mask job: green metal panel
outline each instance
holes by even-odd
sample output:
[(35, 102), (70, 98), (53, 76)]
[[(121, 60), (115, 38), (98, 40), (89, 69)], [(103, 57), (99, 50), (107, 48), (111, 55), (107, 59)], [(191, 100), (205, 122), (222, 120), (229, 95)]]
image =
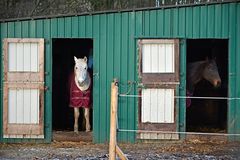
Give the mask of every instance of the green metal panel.
[[(128, 22), (129, 20), (128, 26), (129, 31), (128, 38), (129, 36), (128, 50), (128, 80), (132, 82), (134, 82), (136, 81), (136, 77), (134, 73), (135, 73), (136, 69), (136, 65), (131, 65), (133, 64), (137, 64), (136, 55), (137, 51), (136, 53), (135, 41), (134, 37), (136, 29), (135, 28), (135, 16), (136, 16), (134, 12), (130, 13), (129, 12), (129, 17)], [(136, 100), (133, 98), (128, 98), (127, 100), (128, 107), (127, 116), (128, 124), (127, 129), (136, 129), (137, 114), (136, 113)], [(135, 134), (129, 132), (128, 135), (128, 139), (126, 139), (130, 142), (134, 142), (135, 138)], [(129, 94), (135, 95), (136, 93), (136, 86), (137, 85), (133, 84), (132, 89)], [(129, 87), (131, 87), (130, 85)]]
[(143, 15), (143, 21), (144, 29), (143, 27), (144, 31), (143, 29), (144, 33), (143, 31), (144, 36), (148, 36), (149, 38), (150, 28), (150, 17), (149, 19), (150, 15), (149, 17), (149, 11), (147, 11), (143, 12), (144, 17)]
[(165, 9), (164, 12), (164, 18), (163, 22), (164, 26), (164, 31), (163, 36), (167, 38), (167, 37), (171, 37), (172, 31), (172, 27), (175, 27), (173, 26), (172, 25), (172, 19), (171, 14), (172, 10), (170, 9)]
[(215, 21), (214, 22), (215, 16), (215, 6), (208, 6), (208, 12), (207, 19), (208, 17), (207, 28), (207, 38), (212, 37), (214, 37), (215, 30), (214, 32), (215, 27), (214, 29), (215, 25), (214, 23)]
[(78, 18), (76, 15), (76, 17), (72, 17), (72, 21), (71, 19), (72, 23), (72, 29), (71, 27), (72, 31), (71, 34), (72, 32), (72, 37), (75, 38), (79, 37), (78, 36), (79, 29), (78, 31), (78, 23), (79, 25), (78, 21), (79, 23)]
[(98, 15), (93, 17), (93, 34), (95, 35), (94, 39), (93, 52), (94, 53), (93, 56), (93, 72), (95, 73), (93, 85), (93, 107), (94, 107), (93, 112), (93, 136), (94, 142), (101, 143), (99, 142), (103, 142), (106, 137), (100, 137), (101, 128), (100, 115), (99, 115), (101, 107), (100, 104), (100, 97), (101, 93), (99, 91), (100, 84), (99, 81), (99, 77), (100, 59), (99, 49), (100, 47), (100, 40), (99, 42), (100, 36), (100, 30), (99, 26), (100, 20)]
[(99, 105), (100, 109), (98, 114), (100, 114), (100, 121), (101, 125), (100, 132), (100, 137), (104, 140), (102, 141), (106, 141), (107, 136), (107, 132), (109, 131), (107, 124), (107, 115), (110, 113), (107, 113), (107, 104), (107, 92), (109, 92), (109, 86), (111, 85), (107, 85), (107, 66), (106, 47), (107, 41), (106, 37), (107, 31), (107, 17), (105, 13), (104, 15), (100, 16), (100, 38), (99, 36), (100, 45), (98, 49), (99, 49), (100, 62), (99, 69), (99, 82), (100, 80), (99, 92), (101, 92), (101, 96)]
[(207, 13), (208, 9), (207, 11), (207, 6), (201, 6), (200, 9), (201, 7), (200, 20), (200, 28), (199, 26), (200, 32), (200, 37), (204, 37), (203, 38), (207, 37), (207, 15), (208, 11)]
[[(179, 9), (175, 8), (174, 10), (173, 8), (173, 14), (172, 12), (173, 16), (173, 22), (172, 26), (179, 26)], [(173, 27), (173, 36), (176, 37), (178, 36), (179, 31), (179, 27)]]
[(193, 36), (195, 38), (199, 38), (200, 36), (200, 19), (202, 18), (194, 18), (195, 17), (199, 17), (200, 13), (200, 9), (202, 8), (199, 7), (193, 10)]
[[(120, 68), (121, 66), (120, 78), (120, 82), (122, 82), (122, 87), (120, 87), (120, 93), (126, 93), (128, 88), (127, 86), (128, 76), (128, 55), (129, 57), (128, 46), (129, 40), (128, 35), (129, 31), (128, 30), (128, 25), (129, 21), (128, 18), (128, 14), (127, 12), (122, 14), (122, 23), (121, 27), (122, 31), (121, 40), (121, 63)], [(121, 119), (120, 128), (127, 128), (128, 124), (127, 114), (128, 112), (128, 108), (127, 99), (128, 98), (120, 97), (119, 101), (120, 103), (119, 108), (120, 114), (119, 119)], [(120, 135), (120, 140), (127, 140), (128, 134), (128, 132), (121, 132)], [(125, 63), (127, 65), (122, 65)]]
[[(186, 41), (185, 39), (181, 39), (180, 44), (180, 57), (179, 55), (180, 61), (180, 65), (179, 63), (180, 69), (180, 78), (179, 95), (182, 96), (186, 97)], [(186, 128), (186, 100), (184, 99), (180, 99), (179, 102), (179, 131), (181, 132), (185, 132)], [(186, 136), (184, 135), (180, 135), (181, 138), (183, 138)]]
[(222, 35), (221, 31), (222, 33), (221, 19), (222, 21), (221, 17), (222, 19), (222, 6), (219, 5), (215, 7), (215, 14), (214, 12), (215, 16), (215, 20), (214, 24), (215, 28), (214, 31), (215, 29), (215, 37), (217, 38), (221, 38), (221, 33)]
[(70, 38), (72, 34), (71, 31), (72, 33), (72, 27), (71, 29), (72, 23), (72, 18), (70, 17), (66, 17), (68, 18), (64, 18), (64, 23), (65, 29), (64, 27), (65, 31), (62, 33), (64, 33), (64, 37), (66, 37)]
[[(237, 40), (236, 33), (236, 17), (237, 19), (236, 10), (236, 5), (234, 4), (230, 4), (229, 7), (229, 16), (231, 17), (229, 20), (229, 37), (230, 35), (229, 43), (229, 74), (229, 97), (235, 97), (236, 95), (236, 72), (236, 38)], [(232, 133), (236, 133), (236, 127), (237, 123), (236, 122), (236, 108), (239, 106), (236, 106), (236, 100), (231, 100), (229, 101), (228, 118), (228, 132)], [(233, 139), (234, 141), (234, 137), (229, 137)]]
[[(106, 55), (107, 61), (107, 67), (107, 97), (111, 97), (111, 93), (109, 92), (111, 83), (113, 78), (114, 78), (114, 67), (113, 69), (114, 64), (113, 59), (114, 61), (114, 55), (111, 53), (114, 53), (114, 46), (112, 45), (106, 45), (107, 51), (106, 50), (107, 57)], [(108, 33), (106, 39), (107, 37), (107, 44), (114, 41), (114, 14), (110, 14), (108, 15), (107, 16), (107, 29)], [(110, 122), (110, 107), (106, 107), (107, 116), (106, 117), (106, 126), (109, 126)], [(107, 100), (107, 106), (110, 106), (110, 100)], [(109, 139), (109, 130), (107, 130), (107, 139)]]
[[(114, 35), (114, 44), (112, 45), (116, 46), (114, 48), (114, 77), (120, 79), (121, 75), (121, 48), (122, 50), (121, 45), (121, 36), (122, 32), (121, 27), (122, 20), (120, 19), (122, 18), (120, 13), (119, 13), (115, 14), (114, 24), (115, 26), (114, 25), (115, 30)], [(118, 112), (118, 117), (122, 116), (121, 115), (121, 112)], [(121, 137), (118, 133), (118, 139), (122, 138)], [(120, 87), (119, 92), (121, 92), (121, 88)], [(120, 106), (120, 101), (118, 102), (119, 106)], [(119, 125), (121, 125), (120, 123)]]
[[(31, 38), (35, 38), (36, 36), (36, 21), (30, 21), (29, 24), (30, 28), (29, 26), (29, 37)], [(40, 26), (39, 25), (39, 27), (40, 27)]]
[[(236, 19), (235, 15), (234, 17), (234, 12), (235, 8), (234, 6), (229, 6), (229, 16), (233, 16), (229, 20), (229, 37), (230, 35), (231, 39), (229, 39), (229, 52), (232, 53), (236, 53), (236, 31), (235, 33), (236, 28), (235, 25), (230, 25), (234, 23)], [(235, 82), (236, 76), (235, 60), (236, 56), (235, 54), (230, 54), (229, 57), (229, 96), (231, 97), (235, 97), (236, 95), (236, 86)], [(235, 120), (236, 114), (236, 110), (235, 105), (236, 107), (236, 102), (235, 100), (231, 100), (230, 102), (229, 100), (228, 120), (228, 132), (235, 133), (235, 129), (236, 125)], [(233, 140), (234, 140), (232, 137), (230, 138)]]
[[(2, 118), (2, 112), (3, 114), (2, 109), (2, 101), (0, 101), (0, 115), (1, 113), (0, 118), (0, 142), (2, 142), (2, 120), (1, 116)], [(0, 61), (0, 97), (2, 100), (2, 67), (3, 69), (2, 65), (2, 61)], [(0, 23), (0, 57), (2, 57), (2, 40), (1, 42), (2, 38), (2, 26)]]
[(66, 18), (58, 18), (57, 21), (57, 28), (58, 26), (57, 33), (57, 37), (60, 38), (64, 38), (64, 35), (65, 31), (64, 33), (65, 29), (64, 30), (65, 26), (64, 23), (65, 19)]
[(157, 30), (157, 26), (156, 24), (157, 20), (156, 22), (157, 16), (157, 11), (156, 10), (152, 10), (151, 12), (150, 10), (150, 36), (156, 36)]
[(229, 37), (229, 4), (223, 4), (222, 7), (222, 25), (221, 23), (222, 29), (222, 38), (227, 37)]
[[(183, 21), (180, 23), (186, 23), (186, 36), (187, 38), (191, 38), (193, 37), (193, 33), (192, 35), (193, 31), (193, 8), (186, 8), (186, 18), (185, 22)], [(198, 17), (194, 17), (195, 18), (200, 18)]]
[[(164, 33), (164, 10), (163, 9), (161, 10), (157, 10), (157, 23), (156, 21), (157, 25), (157, 36), (162, 37), (163, 37)], [(140, 15), (138, 14), (140, 13), (136, 14), (136, 16)], [(138, 35), (140, 34), (137, 34), (138, 32), (135, 33)], [(138, 28), (137, 26), (136, 29)]]
[[(122, 93), (126, 92), (130, 86), (127, 81), (132, 82), (138, 81), (138, 59), (137, 40), (140, 38), (177, 38), (182, 39), (195, 38), (224, 38), (229, 39), (229, 97), (240, 96), (240, 89), (239, 70), (240, 66), (239, 57), (240, 50), (239, 46), (240, 40), (239, 22), (240, 8), (239, 2), (222, 4), (187, 7), (162, 9), (131, 12), (123, 12), (93, 15), (59, 18), (36, 20), (12, 22), (1, 23), (1, 39), (9, 37), (21, 37), (25, 38), (32, 37), (40, 37), (45, 39), (45, 56), (46, 84), (49, 88), (45, 95), (45, 138), (44, 142), (50, 142), (52, 134), (52, 103), (51, 99), (52, 93), (52, 38), (93, 38), (94, 75), (93, 94), (94, 98), (93, 103), (94, 107), (93, 114), (93, 141), (98, 143), (107, 141), (109, 137), (110, 95), (110, 84), (114, 76), (120, 80), (119, 92)], [(119, 127), (126, 129), (137, 129), (137, 117), (138, 99), (120, 97), (119, 100)], [(236, 115), (240, 115), (239, 100), (229, 100), (228, 121), (228, 133), (240, 133), (240, 118)], [(181, 39), (180, 52), (180, 79), (179, 94), (184, 96), (186, 91), (186, 41)], [(180, 100), (179, 117), (179, 131), (185, 131), (185, 100)], [(123, 132), (118, 135), (119, 140), (135, 142), (135, 134)], [(20, 142), (29, 140), (13, 139), (2, 139), (2, 118), (0, 125), (1, 130), (0, 134), (2, 142)], [(137, 94), (137, 88), (135, 84), (130, 94)], [(0, 110), (2, 116), (2, 102)]]
[(179, 29), (178, 36), (182, 38), (185, 38), (186, 34), (186, 22), (185, 24), (186, 20), (186, 8), (179, 8), (179, 22), (178, 26), (173, 26), (174, 28), (179, 27)]
[(15, 24), (14, 23), (15, 27), (15, 37), (17, 38), (21, 38), (22, 34), (21, 30), (22, 32), (22, 22), (21, 21), (19, 22), (14, 22)]
[(92, 16), (88, 15), (90, 16), (86, 16), (86, 37), (87, 37), (91, 38), (92, 36), (92, 27), (93, 29), (92, 22)]
[[(236, 38), (237, 36), (236, 45), (236, 52), (234, 53), (238, 53), (236, 55), (236, 70), (237, 68), (236, 75), (236, 89), (237, 89), (236, 93), (236, 97), (240, 97), (240, 44), (239, 46), (240, 42), (240, 26), (239, 28), (240, 24), (240, 17), (239, 19), (240, 11), (240, 3), (238, 3), (237, 7), (237, 11), (236, 15), (238, 15), (237, 18), (236, 27), (237, 25), (236, 30)], [(240, 106), (239, 108), (240, 104), (240, 100), (238, 100), (240, 99), (236, 100), (236, 129), (235, 133), (240, 133), (240, 124), (239, 126), (240, 120)], [(239, 142), (240, 138), (239, 137), (236, 137), (236, 138)]]
[(52, 47), (51, 34), (51, 22), (48, 18), (47, 20), (44, 20), (43, 30), (44, 28), (43, 36), (45, 39), (45, 79), (46, 86), (49, 88), (45, 93), (45, 110), (44, 114), (45, 124), (45, 141), (49, 143), (51, 142), (52, 138), (52, 64), (52, 56), (51, 52), (52, 50), (51, 45)]
[[(85, 16), (81, 16), (80, 18), (79, 16), (79, 37), (85, 37), (86, 29), (85, 21), (86, 17)], [(99, 26), (99, 25), (100, 24), (96, 25)]]

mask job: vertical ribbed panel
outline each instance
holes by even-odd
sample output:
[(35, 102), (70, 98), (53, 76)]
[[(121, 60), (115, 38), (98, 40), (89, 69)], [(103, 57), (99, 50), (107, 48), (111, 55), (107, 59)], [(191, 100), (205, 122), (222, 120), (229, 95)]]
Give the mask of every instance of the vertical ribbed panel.
[(174, 123), (174, 89), (155, 89), (150, 88), (152, 89), (142, 89), (142, 98), (141, 105), (142, 103), (141, 110), (141, 121), (144, 123)]
[[(137, 81), (137, 70), (138, 56), (136, 43), (138, 38), (225, 38), (229, 39), (229, 56), (230, 60), (229, 67), (229, 72), (232, 76), (229, 76), (229, 97), (240, 96), (239, 76), (240, 70), (239, 56), (240, 50), (239, 46), (240, 40), (239, 22), (240, 8), (239, 3), (226, 3), (228, 4), (208, 5), (200, 6), (162, 9), (156, 10), (105, 14), (81, 16), (36, 20), (24, 21), (1, 23), (1, 38), (12, 37), (20, 38), (37, 37), (41, 37), (46, 39), (45, 48), (45, 54), (46, 86), (51, 87), (46, 93), (45, 127), (46, 141), (50, 141), (52, 124), (51, 120), (52, 112), (52, 104), (51, 100), (52, 92), (51, 88), (52, 86), (52, 38), (93, 38), (94, 64), (94, 73), (99, 73), (94, 77), (93, 92), (94, 99), (93, 122), (93, 130), (94, 142), (106, 142), (109, 136), (110, 96), (110, 84), (114, 76), (120, 80), (120, 93), (127, 92), (130, 87), (129, 81)], [(127, 129), (136, 129), (138, 116), (137, 111), (137, 100), (132, 98), (125, 98), (121, 97), (119, 100), (119, 127)], [(240, 111), (237, 107), (240, 102), (236, 100), (229, 102), (229, 107), (228, 118), (229, 124), (228, 129), (229, 133), (240, 132), (240, 118), (238, 118)], [(134, 133), (125, 133), (119, 133), (120, 140), (127, 141), (134, 141), (135, 137)], [(137, 89), (134, 84), (130, 94), (137, 94)], [(4, 142), (20, 142), (20, 140), (8, 139), (4, 139)], [(1, 105), (1, 114), (2, 112), (2, 103)]]
[[(2, 93), (2, 60), (1, 58), (0, 65), (0, 96), (1, 100), (2, 100), (2, 96), (3, 98)], [(2, 121), (1, 119), (3, 118), (1, 118), (0, 121), (0, 142), (2, 142), (2, 127), (3, 129), (2, 125)], [(0, 39), (1, 41), (2, 39), (2, 34), (3, 36), (2, 29), (2, 24), (0, 24)], [(3, 111), (2, 105), (2, 101), (0, 103), (0, 111), (1, 117), (2, 117), (3, 114), (2, 109)], [(0, 40), (0, 57), (2, 56), (2, 44)]]
[[(236, 38), (237, 36), (236, 43), (236, 52), (234, 53), (238, 53), (236, 55), (236, 70), (237, 68), (236, 75), (236, 85), (237, 91), (235, 96), (238, 97), (240, 97), (240, 17), (239, 19), (240, 11), (240, 3), (238, 3), (236, 7), (237, 7), (236, 16), (237, 14), (236, 19), (237, 22), (235, 23), (236, 25)], [(239, 117), (240, 113), (240, 100), (238, 99), (236, 103), (236, 126), (235, 133), (240, 133), (240, 124), (239, 126), (240, 120), (240, 115)], [(239, 139), (240, 138), (236, 139), (239, 140)]]

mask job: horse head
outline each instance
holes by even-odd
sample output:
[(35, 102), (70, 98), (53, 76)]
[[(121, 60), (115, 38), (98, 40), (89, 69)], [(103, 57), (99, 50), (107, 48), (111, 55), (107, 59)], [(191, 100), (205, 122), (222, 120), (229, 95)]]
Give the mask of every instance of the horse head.
[(215, 88), (216, 86), (216, 88), (221, 86), (221, 79), (219, 75), (218, 69), (215, 59), (210, 59), (212, 60), (206, 59), (206, 61), (205, 59), (206, 63), (205, 67), (203, 71), (203, 78), (210, 82)]
[(79, 58), (79, 59), (74, 56), (75, 65), (74, 68), (75, 78), (77, 81), (79, 86), (81, 86), (88, 77), (88, 68), (87, 61), (87, 57), (81, 58)]

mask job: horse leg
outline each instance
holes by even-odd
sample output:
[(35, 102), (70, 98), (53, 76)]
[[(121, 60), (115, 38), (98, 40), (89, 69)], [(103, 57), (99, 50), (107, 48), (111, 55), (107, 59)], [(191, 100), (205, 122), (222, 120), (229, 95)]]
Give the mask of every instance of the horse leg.
[(84, 110), (84, 114), (86, 123), (86, 132), (89, 132), (91, 127), (90, 124), (90, 119), (89, 121), (90, 115), (89, 117), (90, 112), (89, 111), (90, 109), (89, 108), (85, 108)]
[(78, 124), (79, 112), (79, 108), (74, 108), (74, 132), (77, 133), (78, 133)]

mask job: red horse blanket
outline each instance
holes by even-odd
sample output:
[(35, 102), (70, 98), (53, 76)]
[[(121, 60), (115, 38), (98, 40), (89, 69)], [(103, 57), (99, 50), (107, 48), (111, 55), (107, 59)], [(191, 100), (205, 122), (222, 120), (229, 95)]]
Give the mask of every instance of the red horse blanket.
[[(186, 100), (186, 106), (189, 107), (191, 106), (191, 100), (192, 99), (188, 98)], [(192, 94), (191, 92), (187, 90), (187, 94), (186, 92), (187, 97), (189, 97), (193, 96), (193, 92)]]
[(70, 88), (70, 97), (69, 106), (71, 107), (75, 107), (79, 108), (82, 107), (86, 108), (90, 108), (91, 104), (91, 83), (90, 86), (87, 90), (83, 91), (80, 90), (77, 86), (74, 79), (74, 74), (71, 74), (69, 82)]

